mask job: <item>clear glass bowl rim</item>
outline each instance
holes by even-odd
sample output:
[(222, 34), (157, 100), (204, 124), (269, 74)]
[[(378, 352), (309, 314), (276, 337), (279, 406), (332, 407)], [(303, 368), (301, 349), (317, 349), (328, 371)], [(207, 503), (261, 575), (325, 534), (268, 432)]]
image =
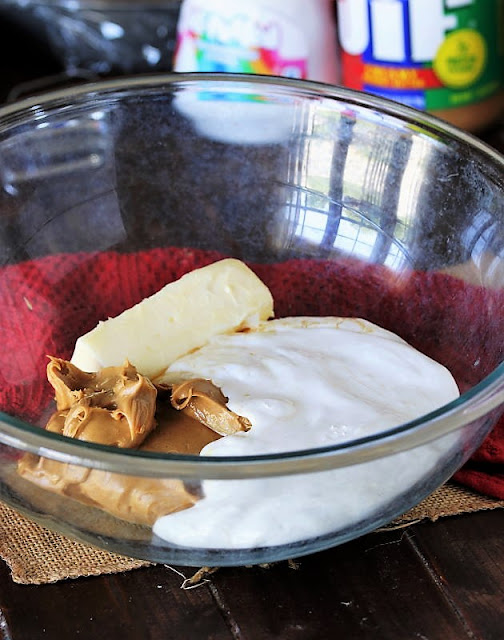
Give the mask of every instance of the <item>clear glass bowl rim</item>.
[[(371, 436), (321, 448), (263, 455), (238, 457), (214, 457), (167, 454), (121, 449), (75, 440), (45, 431), (0, 411), (0, 443), (21, 451), (35, 453), (61, 462), (132, 475), (164, 478), (223, 479), (265, 477), (320, 471), (363, 463), (417, 447), (457, 430), (486, 415), (504, 403), (504, 362), (479, 383), (452, 402), (426, 415)], [(48, 92), (0, 107), (0, 134), (25, 120), (38, 120), (61, 108), (68, 112), (91, 101), (106, 100), (147, 91), (173, 90), (175, 86), (199, 85), (204, 89), (212, 83), (230, 87), (246, 86), (287, 92), (293, 96), (327, 99), (375, 111), (397, 119), (405, 124), (441, 135), (446, 141), (451, 139), (481, 153), (504, 174), (504, 156), (474, 136), (433, 116), (383, 98), (336, 86), (311, 81), (248, 74), (210, 73), (167, 73), (105, 80)]]

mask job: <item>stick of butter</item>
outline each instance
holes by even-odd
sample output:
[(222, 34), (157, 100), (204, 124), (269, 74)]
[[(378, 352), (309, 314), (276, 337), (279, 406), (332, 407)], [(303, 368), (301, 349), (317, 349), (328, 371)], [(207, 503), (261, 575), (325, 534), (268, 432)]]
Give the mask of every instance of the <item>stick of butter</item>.
[(175, 359), (202, 346), (213, 336), (252, 327), (273, 316), (273, 298), (268, 288), (243, 262), (232, 258), (219, 261), (188, 273), (116, 317), (100, 322), (93, 330), (77, 339), (71, 362), (83, 371), (92, 372), (108, 366), (121, 366), (127, 358), (140, 373), (152, 379), (161, 374)]

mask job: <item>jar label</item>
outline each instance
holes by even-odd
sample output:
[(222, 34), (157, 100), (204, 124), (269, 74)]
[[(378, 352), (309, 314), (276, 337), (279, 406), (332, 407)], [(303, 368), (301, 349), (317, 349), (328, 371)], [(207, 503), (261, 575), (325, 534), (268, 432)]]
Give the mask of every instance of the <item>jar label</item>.
[(224, 72), (251, 73), (267, 75), (279, 75), (304, 79), (308, 77), (308, 44), (302, 31), (285, 16), (266, 9), (253, 3), (244, 8), (242, 3), (218, 3), (218, 10), (209, 3), (190, 2), (183, 5), (177, 29), (177, 41), (174, 60), (174, 70), (179, 71)]
[(422, 110), (434, 110), (459, 107), (480, 101), (496, 93), (503, 84), (504, 0), (338, 0), (338, 31), (342, 54), (343, 84), (348, 87), (379, 95)]

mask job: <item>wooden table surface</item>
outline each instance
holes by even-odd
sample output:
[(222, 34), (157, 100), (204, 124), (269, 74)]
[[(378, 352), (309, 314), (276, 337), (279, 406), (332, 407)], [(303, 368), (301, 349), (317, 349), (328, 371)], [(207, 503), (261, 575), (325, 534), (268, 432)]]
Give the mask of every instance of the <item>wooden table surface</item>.
[[(448, 518), (395, 531), (374, 533), (333, 549), (299, 559), (298, 568), (281, 563), (268, 567), (223, 568), (208, 577), (208, 581), (191, 590), (181, 589), (183, 578), (171, 568), (161, 565), (110, 576), (83, 578), (41, 586), (16, 585), (11, 581), (7, 568), (0, 562), (0, 639), (21, 640), (91, 638), (114, 640), (210, 639), (215, 640), (303, 640), (332, 638), (374, 640), (503, 640), (504, 629), (504, 510)], [(177, 567), (179, 571), (190, 577), (194, 570)]]
[[(300, 559), (297, 568), (283, 562), (269, 567), (227, 568), (219, 570), (194, 589), (182, 589), (183, 578), (174, 569), (190, 577), (195, 569), (155, 566), (116, 575), (77, 579), (39, 587), (13, 584), (6, 566), (0, 560), (0, 640), (21, 640), (91, 638), (111, 640), (203, 639), (222, 640), (316, 639), (321, 638), (391, 640), (503, 640), (504, 632), (504, 510), (494, 510), (418, 524), (402, 530), (373, 533), (339, 547)], [(5, 100), (14, 86), (56, 72), (60, 68), (42, 46), (34, 43), (0, 16), (0, 100)], [(504, 150), (504, 126), (486, 134), (487, 141)]]

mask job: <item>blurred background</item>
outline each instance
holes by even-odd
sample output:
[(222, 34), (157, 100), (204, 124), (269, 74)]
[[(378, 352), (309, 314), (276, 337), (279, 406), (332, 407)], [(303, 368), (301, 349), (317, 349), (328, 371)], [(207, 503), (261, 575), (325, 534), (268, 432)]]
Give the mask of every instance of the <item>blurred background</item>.
[(0, 5), (0, 65), (1, 71), (0, 90), (2, 100), (12, 100), (66, 83), (97, 80), (101, 78), (138, 73), (172, 71), (178, 17), (181, 3), (177, 0), (154, 3), (110, 0), (103, 2), (41, 2), (1, 0)]
[(309, 0), (107, 0), (0, 0), (0, 100), (11, 100), (64, 83), (94, 80), (104, 77), (172, 71), (239, 72), (286, 76), (338, 84), (379, 95), (434, 114), (470, 131), (480, 131), (502, 121), (504, 106), (504, 0)]

